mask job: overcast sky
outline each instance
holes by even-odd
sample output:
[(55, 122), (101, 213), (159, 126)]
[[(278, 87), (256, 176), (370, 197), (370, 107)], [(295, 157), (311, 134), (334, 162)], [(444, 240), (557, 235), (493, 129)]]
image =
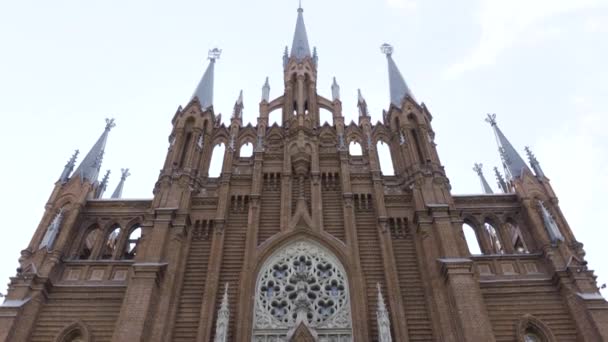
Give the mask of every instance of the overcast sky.
[[(417, 0), (344, 1), (304, 0), (303, 7), (310, 43), (318, 48), (319, 60), (318, 93), (330, 98), (331, 77), (336, 76), (341, 88), (346, 121), (357, 118), (356, 89), (361, 88), (375, 122), (389, 103), (386, 60), (378, 48), (385, 41), (395, 46), (394, 58), (412, 91), (431, 111), (440, 157), (456, 194), (480, 193), (481, 187), (472, 167), (475, 162), (482, 162), (489, 182), (497, 190), (491, 168), (500, 163), (492, 130), (484, 120), (486, 113), (497, 113), (499, 126), (522, 155), (524, 146), (531, 146), (559, 197), (562, 208), (578, 240), (584, 243), (590, 268), (595, 270), (600, 284), (608, 282), (608, 230), (601, 214), (608, 206), (608, 130), (608, 66), (608, 0), (421, 1)], [(149, 198), (165, 157), (173, 114), (178, 106), (187, 104), (206, 66), (207, 50), (217, 46), (224, 50), (216, 66), (215, 108), (226, 120), (241, 88), (244, 92), (245, 108), (244, 121), (254, 123), (265, 77), (270, 76), (271, 98), (282, 94), (282, 54), (285, 45), (291, 44), (298, 0), (218, 1), (75, 1), (57, 0), (53, 1), (3, 1), (0, 6), (0, 136), (2, 195), (0, 199), (0, 214), (4, 221), (0, 243), (0, 293), (15, 272), (20, 251), (25, 248), (38, 224), (55, 181), (75, 148), (87, 152), (104, 128), (104, 117), (114, 117), (117, 125), (110, 134), (102, 170), (112, 169), (108, 197), (119, 180), (120, 168), (130, 167), (132, 176), (127, 180), (123, 198)]]

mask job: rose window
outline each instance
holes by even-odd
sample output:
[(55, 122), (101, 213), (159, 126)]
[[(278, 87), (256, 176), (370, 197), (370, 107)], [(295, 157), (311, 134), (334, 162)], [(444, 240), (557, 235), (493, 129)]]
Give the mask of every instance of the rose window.
[(347, 279), (344, 270), (338, 260), (326, 250), (316, 244), (306, 241), (298, 241), (278, 251), (266, 261), (260, 272), (256, 285), (255, 304), (254, 341), (266, 341), (259, 336), (273, 337), (281, 339), (289, 329), (294, 328), (296, 322), (305, 321), (309, 327), (316, 330), (320, 337), (325, 336), (338, 336), (340, 341), (350, 341), (351, 331), (351, 318)]

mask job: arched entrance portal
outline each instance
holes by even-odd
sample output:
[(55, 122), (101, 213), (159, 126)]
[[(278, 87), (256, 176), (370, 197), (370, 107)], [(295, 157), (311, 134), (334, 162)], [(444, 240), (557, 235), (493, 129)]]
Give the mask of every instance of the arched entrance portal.
[(308, 240), (298, 240), (281, 248), (268, 258), (261, 268), (256, 281), (253, 332), (253, 342), (291, 341), (298, 336), (304, 325), (316, 341), (325, 341), (348, 342), (352, 341), (352, 330), (350, 300), (348, 281), (344, 267), (332, 253), (315, 242)]

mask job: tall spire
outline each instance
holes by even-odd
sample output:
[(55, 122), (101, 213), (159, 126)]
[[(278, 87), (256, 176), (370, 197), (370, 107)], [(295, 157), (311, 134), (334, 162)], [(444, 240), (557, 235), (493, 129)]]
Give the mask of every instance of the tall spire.
[(384, 299), (382, 295), (381, 288), (379, 283), (377, 283), (378, 296), (377, 305), (377, 311), (378, 337), (378, 342), (392, 342), (392, 338), (390, 332), (390, 320), (388, 311), (385, 304)]
[(409, 88), (406, 83), (396, 64), (392, 58), (392, 54), (395, 49), (390, 45), (386, 43), (381, 46), (381, 51), (387, 56), (388, 66), (389, 81), (390, 91), (390, 99), (392, 104), (398, 107), (400, 107), (404, 98), (408, 96), (415, 101), (414, 95)]
[(270, 94), (270, 90), (269, 79), (267, 76), (264, 84), (262, 88), (262, 101), (269, 102)]
[(296, 59), (299, 63), (301, 61), (306, 57), (311, 57), (311, 53), (308, 41), (308, 39), (303, 17), (303, 10), (300, 3), (300, 7), (298, 9), (298, 14), (294, 36), (291, 51), (291, 57)]
[(215, 61), (220, 57), (222, 50), (216, 48), (209, 50), (208, 57), (210, 61), (208, 66), (201, 79), (192, 97), (192, 98), (197, 97), (203, 111), (213, 106), (213, 98), (214, 76), (214, 71)]
[(540, 166), (540, 164), (533, 153), (527, 145), (525, 149), (527, 155), (531, 166), (534, 171), (535, 175), (539, 178), (545, 178), (544, 172)]
[(106, 125), (104, 131), (97, 141), (82, 161), (74, 173), (74, 175), (78, 175), (82, 181), (87, 180), (91, 182), (97, 181), (105, 149), (108, 134), (113, 127), (115, 127), (114, 119), (106, 119)]
[(499, 151), (508, 180), (512, 180), (520, 177), (524, 168), (529, 170), (527, 165), (514, 148), (498, 127), (496, 120), (496, 114), (488, 114), (486, 120), (493, 127), (496, 137), (497, 143), (499, 147)]
[(121, 169), (121, 177), (119, 183), (111, 196), (112, 199), (117, 199), (121, 198), (124, 185), (125, 182), (127, 177), (131, 175), (128, 168), (124, 169)]
[(70, 159), (66, 164), (62, 173), (59, 180), (61, 183), (65, 183), (68, 181), (69, 177), (75, 166), (76, 159), (79, 153), (79, 152), (78, 148), (74, 153)]
[(482, 191), (483, 190), (485, 194), (493, 194), (493, 192), (491, 188), (485, 178), (482, 170), (483, 164), (479, 163), (475, 163), (473, 169), (477, 174), (479, 176), (482, 187)]

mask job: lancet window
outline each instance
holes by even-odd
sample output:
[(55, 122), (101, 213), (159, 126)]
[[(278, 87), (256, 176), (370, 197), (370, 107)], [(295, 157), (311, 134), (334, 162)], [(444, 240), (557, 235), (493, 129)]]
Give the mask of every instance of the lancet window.
[(276, 252), (262, 266), (256, 282), (253, 330), (253, 341), (286, 341), (301, 323), (318, 335), (320, 341), (352, 341), (352, 329), (348, 281), (344, 269), (335, 256), (314, 242), (301, 240), (287, 246)]
[(503, 245), (500, 239), (499, 234), (497, 230), (491, 223), (486, 221), (486, 223), (484, 223), (484, 228), (488, 236), (490, 244), (491, 252), (495, 254), (504, 254), (504, 250)]
[(133, 259), (137, 253), (137, 249), (139, 241), (141, 237), (141, 228), (137, 225), (133, 227), (132, 226), (131, 231), (125, 244), (124, 254), (123, 255), (123, 259)]
[(91, 256), (98, 241), (99, 241), (102, 234), (101, 230), (98, 226), (93, 228), (89, 229), (89, 231), (86, 235), (82, 243), (79, 253), (78, 258), (82, 260), (89, 259)]

